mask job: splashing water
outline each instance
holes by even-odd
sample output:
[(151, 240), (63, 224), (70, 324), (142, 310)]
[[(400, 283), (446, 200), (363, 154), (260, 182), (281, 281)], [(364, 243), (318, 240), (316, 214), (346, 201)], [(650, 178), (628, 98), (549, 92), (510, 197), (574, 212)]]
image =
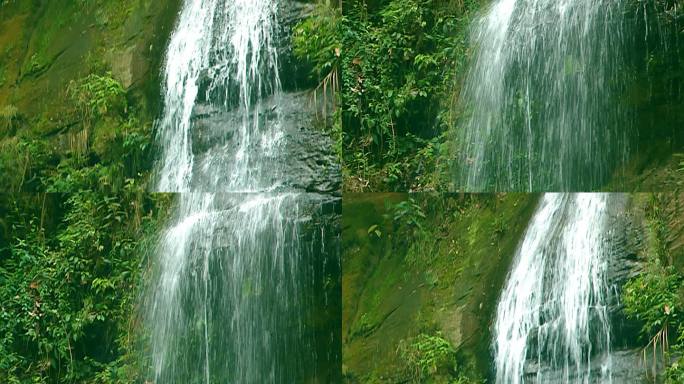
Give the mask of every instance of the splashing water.
[(612, 255), (607, 217), (612, 203), (607, 194), (545, 194), (516, 254), (514, 264), (497, 308), (493, 345), (495, 353), (496, 382), (501, 384), (538, 383), (612, 383), (611, 336), (608, 307), (615, 299), (607, 281), (607, 271)]
[(631, 37), (625, 26), (622, 0), (498, 0), (475, 26), (472, 38), (476, 53), (463, 90), (464, 117), (458, 128), (459, 155), (456, 173), (457, 189), (475, 192), (498, 190), (533, 191), (584, 191), (599, 188), (628, 157), (634, 112), (619, 97), (624, 94), (629, 74), (625, 62)]
[(311, 229), (313, 220), (304, 213), (318, 210), (319, 201), (306, 201), (298, 194), (283, 193), (245, 196), (230, 194), (197, 194), (191, 198), (182, 198), (179, 217), (164, 234), (159, 246), (159, 282), (154, 286), (149, 305), (148, 321), (152, 326), (153, 382), (166, 383), (218, 382), (241, 383), (278, 383), (301, 382), (316, 375), (315, 368), (318, 361), (327, 357), (317, 356), (317, 334), (308, 323), (316, 306), (314, 291), (319, 288), (317, 281), (323, 280), (321, 263), (331, 252), (325, 242), (331, 235), (332, 228)]

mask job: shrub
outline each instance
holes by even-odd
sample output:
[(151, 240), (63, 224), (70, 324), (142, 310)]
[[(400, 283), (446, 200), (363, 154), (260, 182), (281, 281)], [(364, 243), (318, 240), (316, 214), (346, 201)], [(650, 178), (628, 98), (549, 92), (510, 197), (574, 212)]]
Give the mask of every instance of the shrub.
[(20, 119), (20, 115), (17, 108), (13, 105), (7, 105), (0, 108), (0, 137), (6, 136), (10, 136), (14, 135), (18, 124)]
[(421, 382), (426, 379), (438, 376), (443, 376), (450, 377), (455, 376), (456, 366), (456, 352), (449, 342), (440, 335), (442, 334), (438, 333), (434, 335), (420, 334), (412, 339), (401, 341), (398, 350), (400, 357), (404, 361), (408, 376), (412, 382), (417, 383)]
[(111, 72), (102, 76), (95, 74), (91, 74), (79, 81), (71, 82), (68, 90), (72, 99), (76, 104), (87, 124), (94, 120), (105, 116), (109, 114), (124, 114), (127, 110), (126, 92), (121, 84), (111, 76)]
[(141, 260), (145, 253), (146, 239), (151, 239), (168, 204), (163, 196), (143, 195), (128, 192), (117, 196), (105, 196), (90, 192), (82, 192), (67, 196), (50, 194), (20, 196), (0, 202), (0, 210), (8, 211), (6, 241), (0, 248), (0, 383), (134, 383), (140, 361), (134, 344), (139, 332), (135, 326), (134, 308), (137, 300), (139, 278), (144, 271)]

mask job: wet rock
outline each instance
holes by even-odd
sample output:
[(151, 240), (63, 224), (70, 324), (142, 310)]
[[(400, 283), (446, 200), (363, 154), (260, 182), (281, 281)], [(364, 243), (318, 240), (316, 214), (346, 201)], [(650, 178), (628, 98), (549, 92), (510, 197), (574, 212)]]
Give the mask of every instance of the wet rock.
[[(609, 364), (613, 367), (610, 377), (613, 383), (634, 383), (647, 382), (648, 367), (641, 357), (641, 351), (637, 349), (614, 351), (609, 354), (594, 357), (590, 368), (592, 380), (585, 384), (597, 384), (611, 381), (610, 380), (604, 368)], [(525, 382), (535, 384), (551, 384), (572, 383), (576, 380), (581, 380), (572, 372), (561, 372), (548, 370), (535, 364), (526, 365), (525, 376)], [(543, 376), (538, 373), (543, 371)]]
[[(614, 383), (632, 383), (643, 382), (645, 371), (644, 364), (640, 357), (640, 341), (637, 336), (642, 325), (626, 318), (621, 301), (622, 288), (629, 279), (637, 275), (643, 267), (638, 255), (642, 247), (643, 231), (639, 218), (634, 216), (630, 209), (627, 195), (613, 197), (610, 202), (613, 206), (609, 209), (608, 226), (609, 230), (604, 239), (609, 245), (612, 256), (608, 263), (606, 281), (611, 291), (608, 302), (607, 313), (611, 331), (611, 352), (591, 357), (591, 379), (588, 384), (607, 382), (607, 366), (611, 366), (610, 373)], [(532, 349), (525, 364), (525, 381), (531, 383), (547, 383), (551, 384), (573, 382), (580, 379), (571, 372), (564, 372), (542, 365), (533, 357), (537, 352)], [(597, 313), (592, 313), (589, 320), (590, 323), (601, 323)], [(529, 345), (537, 345), (534, 331)]]
[[(227, 185), (230, 181), (230, 172), (220, 175), (215, 174), (216, 168), (230, 170), (235, 168), (244, 128), (252, 137), (252, 143), (246, 150), (248, 154), (259, 154), (252, 157), (254, 162), (248, 162), (255, 173), (262, 170), (260, 185), (278, 185), (278, 190), (290, 190), (323, 193), (336, 192), (341, 189), (341, 177), (339, 163), (333, 149), (333, 141), (327, 133), (315, 127), (316, 121), (315, 112), (308, 92), (284, 93), (264, 100), (258, 107), (257, 113), (259, 125), (243, 128), (243, 118), (242, 111), (236, 109), (225, 111), (207, 104), (198, 104), (193, 113), (193, 144), (195, 185)], [(269, 137), (269, 132), (282, 133), (281, 137)], [(262, 140), (253, 140), (257, 135), (264, 135)]]

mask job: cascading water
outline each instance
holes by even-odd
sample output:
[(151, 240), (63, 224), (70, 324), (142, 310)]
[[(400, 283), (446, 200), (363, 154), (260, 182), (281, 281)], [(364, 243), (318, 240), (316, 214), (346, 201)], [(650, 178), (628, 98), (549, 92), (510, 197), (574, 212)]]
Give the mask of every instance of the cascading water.
[(498, 190), (537, 191), (585, 191), (599, 188), (628, 156), (633, 112), (621, 97), (627, 84), (626, 57), (631, 36), (626, 32), (623, 1), (613, 0), (497, 0), (475, 26), (472, 38), (476, 53), (462, 93), (464, 117), (458, 128), (459, 156), (456, 172), (457, 190), (476, 192)]
[(335, 308), (326, 305), (335, 298), (327, 294), (339, 273), (336, 218), (339, 202), (336, 197), (309, 193), (283, 183), (285, 165), (289, 164), (288, 134), (283, 127), (281, 113), (289, 104), (283, 103), (279, 76), (278, 21), (282, 4), (275, 0), (185, 0), (179, 21), (168, 48), (165, 72), (165, 106), (158, 127), (162, 155), (157, 172), (157, 191), (180, 192), (175, 218), (162, 236), (156, 255), (156, 278), (147, 295), (147, 322), (151, 332), (152, 378), (155, 383), (276, 383), (335, 381), (337, 365)]
[(320, 346), (328, 347), (335, 342), (313, 327), (316, 316), (322, 316), (326, 308), (323, 282), (336, 266), (325, 265), (327, 259), (334, 259), (336, 249), (325, 242), (335, 238), (334, 226), (305, 216), (311, 202), (306, 201), (298, 194), (281, 193), (252, 196), (207, 193), (181, 198), (180, 216), (164, 234), (159, 249), (159, 279), (149, 304), (154, 382), (163, 383), (280, 383), (303, 382), (317, 377), (321, 381), (328, 373), (315, 371), (335, 368), (323, 365), (335, 358)]
[[(278, 2), (274, 0), (205, 1), (201, 0), (186, 0), (179, 22), (168, 48), (165, 75), (165, 104), (163, 117), (159, 124), (160, 140), (163, 153), (159, 174), (158, 190), (180, 192), (189, 191), (246, 190), (251, 191), (277, 188), (278, 175), (267, 166), (269, 161), (276, 161), (283, 155), (278, 150), (282, 145), (282, 135), (277, 116), (261, 116), (260, 105), (268, 95), (276, 106), (280, 90), (280, 81), (278, 71), (278, 55), (274, 42), (278, 26), (277, 20)], [(222, 132), (223, 136), (198, 163), (193, 148), (193, 117), (198, 114), (195, 108), (199, 97), (210, 101), (211, 106), (234, 112)]]
[(612, 355), (612, 330), (608, 307), (615, 305), (617, 298), (609, 278), (609, 267), (615, 255), (609, 220), (610, 212), (620, 208), (622, 198), (618, 195), (596, 194), (545, 194), (517, 252), (513, 267), (497, 308), (493, 342), (495, 354), (496, 382), (501, 384), (536, 383), (612, 383), (614, 374)]

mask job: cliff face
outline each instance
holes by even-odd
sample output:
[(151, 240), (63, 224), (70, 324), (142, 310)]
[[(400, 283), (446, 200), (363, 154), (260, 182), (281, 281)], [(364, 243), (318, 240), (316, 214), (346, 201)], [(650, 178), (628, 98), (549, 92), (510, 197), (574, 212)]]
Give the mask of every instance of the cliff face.
[[(159, 72), (166, 44), (180, 6), (180, 0), (114, 2), (105, 0), (51, 1), (9, 1), (0, 4), (0, 146), (5, 154), (0, 159), (3, 190), (26, 190), (65, 189), (46, 182), (46, 178), (60, 179), (54, 171), (59, 164), (79, 169), (99, 164), (105, 167), (121, 157), (120, 149), (127, 133), (134, 131), (145, 137), (151, 136), (153, 119), (159, 104)], [(137, 164), (126, 171), (121, 169), (111, 170), (109, 178), (134, 177), (150, 165), (138, 158)], [(112, 90), (120, 90), (124, 97), (123, 108), (107, 108)], [(101, 103), (97, 117), (84, 113), (84, 109), (97, 106), (88, 103), (93, 100)], [(90, 74), (105, 80), (99, 81)]]

